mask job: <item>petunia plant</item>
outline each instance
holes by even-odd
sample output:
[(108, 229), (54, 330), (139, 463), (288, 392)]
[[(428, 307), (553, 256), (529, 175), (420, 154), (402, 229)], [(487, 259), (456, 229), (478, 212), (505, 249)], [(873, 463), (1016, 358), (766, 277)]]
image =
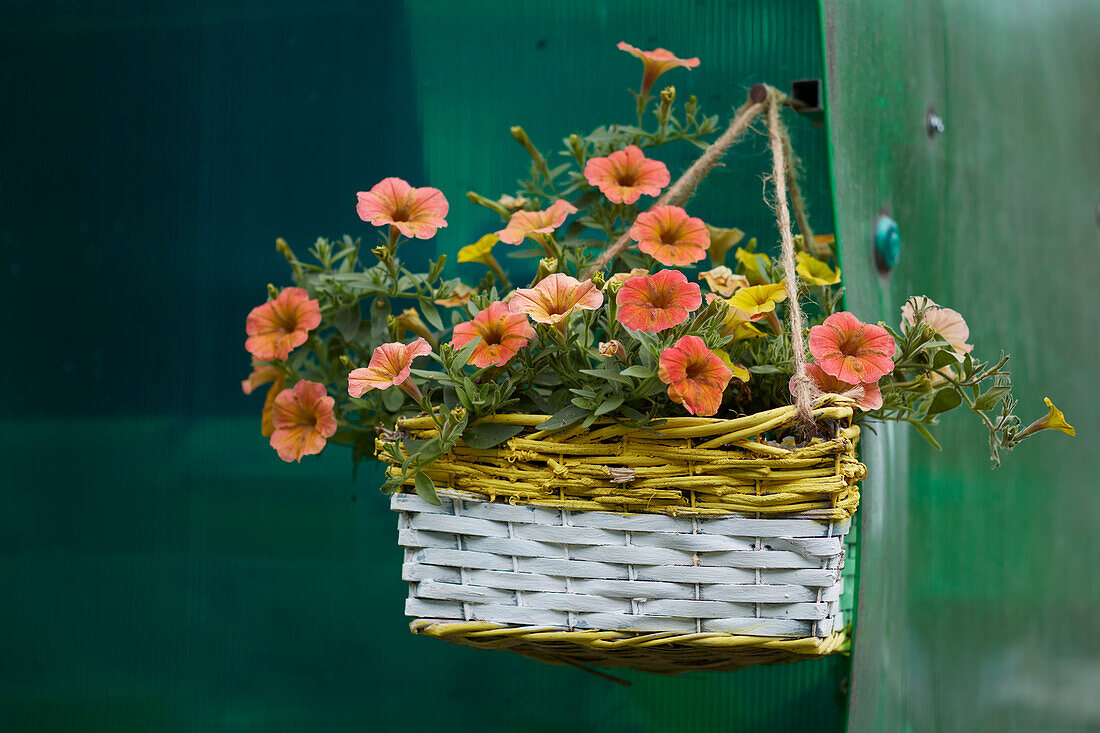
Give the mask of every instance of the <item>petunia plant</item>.
[[(1051, 429), (1073, 435), (1073, 429), (1048, 399), (1049, 414), (1024, 428), (1016, 416), (1006, 355), (990, 363), (976, 359), (963, 316), (920, 295), (905, 302), (896, 325), (866, 323), (842, 308), (843, 288), (832, 237), (814, 235), (800, 210), (788, 270), (739, 230), (704, 221), (685, 208), (701, 177), (695, 165), (674, 182), (666, 165), (651, 154), (655, 146), (688, 144), (704, 148), (714, 161), (736, 136), (726, 132), (714, 142), (719, 120), (702, 115), (694, 96), (678, 110), (673, 86), (651, 95), (656, 79), (672, 69), (697, 67), (699, 59), (680, 59), (666, 50), (643, 51), (624, 43), (618, 47), (643, 61), (643, 75), (635, 99), (637, 124), (611, 125), (566, 137), (557, 166), (516, 126), (511, 133), (532, 159), (518, 190), (493, 198), (469, 191), (467, 199), (500, 215), (499, 229), (475, 233), (474, 242), (458, 248), (457, 260), (485, 268), (477, 284), (445, 277), (445, 256), (416, 272), (401, 257), (401, 245), (411, 239), (432, 239), (445, 226), (450, 204), (442, 191), (389, 177), (358, 195), (357, 214), (377, 230), (377, 243), (364, 248), (360, 239), (317, 240), (303, 260), (280, 238), (276, 246), (290, 264), (294, 286), (276, 289), (247, 316), (245, 349), (253, 356), (253, 372), (241, 385), (246, 394), (270, 383), (260, 428), (284, 461), (319, 453), (329, 441), (352, 447), (355, 461), (381, 454), (400, 467), (385, 486), (390, 492), (409, 479), (420, 494), (434, 501), (435, 488), (423, 469), (460, 441), (475, 449), (492, 449), (524, 431), (524, 420), (482, 420), (489, 415), (544, 414), (539, 431), (614, 422), (659, 433), (663, 420), (674, 416), (733, 417), (792, 404), (795, 394), (841, 395), (858, 409), (857, 422), (906, 421), (935, 446), (932, 430), (942, 413), (966, 405), (988, 431), (992, 459), (1039, 431)], [(538, 259), (534, 280), (514, 286), (496, 256), (509, 247), (514, 255)], [(414, 442), (400, 430), (399, 418), (427, 414), (437, 425), (432, 438)], [(768, 437), (801, 441), (825, 437), (829, 426), (809, 426), (799, 434)], [(806, 328), (791, 333), (788, 317), (794, 305)], [(805, 341), (807, 353), (796, 355), (795, 344)]]

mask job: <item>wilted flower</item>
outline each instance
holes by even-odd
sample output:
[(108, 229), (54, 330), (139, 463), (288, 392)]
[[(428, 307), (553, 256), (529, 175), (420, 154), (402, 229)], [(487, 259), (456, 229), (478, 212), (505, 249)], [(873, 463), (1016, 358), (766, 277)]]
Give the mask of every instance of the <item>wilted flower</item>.
[(419, 312), (413, 308), (409, 308), (402, 311), (400, 315), (393, 318), (393, 325), (397, 332), (395, 336), (398, 340), (403, 339), (406, 330), (426, 339), (431, 343), (436, 343), (436, 339), (421, 318)]
[(273, 431), (269, 442), (283, 461), (300, 461), (303, 456), (320, 453), (327, 441), (338, 429), (333, 410), (335, 400), (327, 394), (324, 384), (304, 380), (298, 382), (293, 389), (285, 389), (275, 397), (272, 412)]
[(634, 56), (643, 62), (643, 76), (639, 92), (641, 97), (647, 96), (657, 78), (667, 71), (677, 67), (692, 68), (698, 67), (700, 63), (699, 58), (680, 59), (666, 49), (660, 48), (650, 51), (643, 51), (625, 42), (617, 43), (617, 48)]
[(375, 348), (368, 367), (355, 369), (348, 376), (348, 390), (351, 397), (358, 398), (368, 391), (396, 386), (402, 389), (419, 402), (422, 397), (419, 390), (410, 378), (412, 360), (431, 353), (431, 347), (422, 337), (407, 345), (400, 342), (387, 343)]
[(435, 304), (447, 307), (458, 307), (467, 304), (476, 292), (476, 290), (458, 281), (451, 289), (450, 297), (433, 300)]
[(594, 310), (603, 304), (603, 296), (591, 281), (581, 282), (572, 277), (562, 273), (555, 273), (541, 280), (533, 289), (517, 289), (509, 304), (512, 313), (526, 313), (533, 320), (540, 323), (556, 324), (563, 329), (569, 315), (578, 310)]
[(261, 432), (264, 437), (268, 437), (273, 434), (272, 410), (276, 396), (283, 390), (287, 376), (283, 370), (273, 366), (253, 363), (253, 370), (248, 379), (242, 381), (242, 390), (246, 395), (250, 394), (257, 388), (267, 383), (272, 384), (267, 393), (261, 415)]
[(862, 323), (851, 313), (845, 311), (828, 316), (822, 325), (813, 327), (810, 332), (809, 347), (818, 364), (825, 373), (853, 385), (876, 382), (894, 369), (892, 358), (896, 348), (894, 340), (886, 330), (880, 326)]
[(841, 275), (839, 268), (834, 271), (825, 263), (802, 251), (796, 253), (797, 266), (796, 270), (803, 280), (813, 285), (824, 286), (840, 283)]
[(665, 266), (679, 266), (691, 264), (704, 258), (711, 240), (702, 219), (689, 216), (683, 208), (676, 206), (655, 206), (637, 217), (629, 232), (631, 238), (638, 243), (639, 249)]
[(700, 307), (702, 300), (699, 286), (688, 282), (684, 274), (676, 270), (661, 270), (651, 276), (628, 279), (616, 295), (616, 302), (618, 306), (617, 320), (628, 328), (641, 331), (658, 332), (682, 323), (687, 319), (689, 314)]
[(246, 320), (246, 332), (249, 336), (244, 347), (259, 361), (285, 360), (293, 349), (305, 343), (309, 331), (319, 326), (321, 322), (319, 303), (316, 299), (310, 299), (306, 289), (290, 287), (282, 290), (275, 299), (252, 309)]
[(515, 197), (505, 194), (496, 202), (505, 208), (514, 211), (523, 209), (530, 201), (522, 195)]
[(747, 277), (752, 284), (763, 284), (767, 282), (764, 272), (764, 267), (770, 267), (771, 261), (767, 255), (743, 248), (738, 248), (735, 252), (735, 257), (744, 269)]
[(722, 265), (701, 273), (698, 277), (706, 282), (711, 291), (725, 298), (729, 298), (738, 290), (749, 286), (748, 280), (743, 276), (735, 274), (729, 267)]
[(716, 227), (706, 224), (711, 243), (708, 252), (712, 263), (717, 266), (724, 264), (726, 253), (743, 239), (746, 233), (737, 228), (724, 228)]
[(662, 382), (669, 385), (668, 394), (672, 400), (683, 405), (693, 415), (707, 416), (716, 414), (721, 404), (722, 395), (732, 376), (731, 370), (722, 362), (721, 358), (708, 349), (704, 341), (697, 336), (687, 335), (678, 340), (674, 346), (665, 349), (660, 356), (658, 375)]
[(438, 229), (447, 225), (445, 219), (450, 206), (441, 191), (430, 187), (414, 188), (401, 178), (391, 177), (383, 179), (368, 192), (358, 192), (357, 212), (361, 219), (377, 226), (392, 225), (406, 237), (412, 238), (429, 239), (435, 235)]
[(623, 273), (616, 273), (607, 279), (606, 285), (614, 284), (616, 291), (630, 279), (637, 277), (643, 277), (649, 274), (648, 270), (640, 268), (632, 268), (629, 272)]
[(598, 349), (600, 356), (607, 358), (617, 358), (624, 361), (626, 357), (626, 352), (622, 343), (617, 340), (613, 340), (600, 343)]
[(517, 211), (512, 214), (506, 227), (496, 233), (500, 241), (511, 244), (520, 244), (524, 238), (534, 235), (549, 235), (562, 225), (568, 216), (577, 212), (577, 208), (562, 199), (558, 199), (549, 207), (540, 211)]
[(1072, 437), (1075, 436), (1075, 429), (1065, 419), (1063, 414), (1053, 403), (1049, 398), (1044, 397), (1044, 401), (1049, 409), (1047, 416), (1036, 421), (1023, 430), (1017, 437), (1022, 439), (1036, 432), (1043, 430), (1056, 430), (1064, 433)]
[(974, 347), (967, 343), (969, 336), (969, 328), (962, 316), (957, 311), (939, 306), (926, 296), (915, 296), (908, 299), (901, 309), (903, 323), (910, 329), (915, 325), (918, 313), (923, 311), (923, 323), (931, 328), (958, 353), (963, 354), (971, 352)]
[[(815, 390), (822, 393), (838, 394), (852, 398), (861, 410), (874, 410), (880, 408), (883, 402), (880, 388), (877, 382), (850, 384), (826, 373), (818, 364), (811, 363), (806, 365), (806, 375), (810, 380)], [(789, 385), (790, 392), (794, 395), (796, 377), (792, 376)]]
[(614, 203), (634, 204), (642, 195), (657, 196), (670, 181), (670, 173), (663, 162), (646, 158), (639, 146), (631, 145), (606, 157), (591, 158), (585, 165), (584, 175), (590, 185), (597, 186), (610, 202)]
[(480, 338), (480, 342), (475, 348), (468, 362), (479, 368), (484, 368), (492, 365), (503, 366), (509, 361), (536, 335), (524, 314), (510, 312), (508, 304), (497, 301), (482, 310), (471, 321), (454, 326), (454, 336), (451, 343), (456, 349), (464, 346), (474, 338)]

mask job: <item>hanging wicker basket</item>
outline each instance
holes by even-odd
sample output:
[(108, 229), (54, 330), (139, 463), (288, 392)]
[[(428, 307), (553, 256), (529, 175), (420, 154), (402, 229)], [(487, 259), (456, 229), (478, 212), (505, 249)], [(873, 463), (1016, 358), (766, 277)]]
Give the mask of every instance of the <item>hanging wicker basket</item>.
[[(402, 576), (411, 585), (406, 607), (413, 631), (476, 647), (506, 649), (549, 663), (622, 667), (669, 674), (705, 669), (720, 670), (821, 656), (845, 649), (847, 638), (840, 602), (846, 533), (859, 501), (858, 485), (866, 470), (854, 455), (859, 428), (852, 425), (853, 403), (828, 395), (816, 404), (813, 416), (830, 437), (795, 447), (796, 408), (784, 407), (735, 419), (669, 418), (651, 431), (609, 424), (544, 431), (534, 429), (548, 416), (500, 415), (490, 421), (525, 426), (523, 432), (496, 449), (478, 450), (459, 445), (427, 469), (438, 488), (442, 506), (431, 505), (412, 493), (396, 492), (390, 507), (399, 514), (399, 543), (406, 549)], [(435, 425), (425, 417), (405, 420), (400, 427), (413, 438), (431, 438)]]

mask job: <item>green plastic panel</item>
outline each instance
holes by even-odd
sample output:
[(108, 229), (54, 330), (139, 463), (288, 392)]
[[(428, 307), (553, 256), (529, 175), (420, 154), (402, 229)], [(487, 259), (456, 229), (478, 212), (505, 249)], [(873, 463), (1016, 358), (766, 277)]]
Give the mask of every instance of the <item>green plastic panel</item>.
[[(1097, 135), (1100, 6), (1083, 2), (1003, 2), (968, 0), (913, 3), (825, 0), (823, 10), (838, 235), (844, 252), (849, 307), (864, 318), (896, 322), (904, 297), (921, 292), (967, 316), (978, 354), (996, 358), (1001, 348), (1009, 352), (1025, 420), (1045, 414), (1042, 397), (1050, 396), (1077, 428), (1077, 440), (1050, 433), (1026, 442), (991, 472), (981, 427), (970, 415), (948, 415), (937, 431), (944, 450), (938, 454), (916, 436), (888, 429), (863, 442), (870, 477), (864, 484), (859, 626), (854, 653), (850, 730), (1094, 730), (1100, 727), (1100, 637), (1094, 620), (1100, 589), (1094, 566), (1100, 555), (1098, 461), (1093, 445), (1100, 425), (1100, 391), (1094, 385), (1100, 338), (1096, 315), (1100, 302), (1100, 139)], [(884, 210), (899, 222), (902, 241), (900, 261), (893, 273), (880, 276), (871, 257), (875, 217)], [(931, 105), (944, 122), (944, 132), (929, 136), (925, 119)]]
[[(841, 730), (847, 658), (672, 679), (627, 673), (627, 688), (571, 668), (548, 667), (510, 654), (469, 650), (407, 633), (395, 524), (372, 468), (351, 479), (348, 455), (339, 449), (299, 465), (283, 465), (259, 434), (260, 395), (243, 397), (238, 385), (249, 369), (242, 326), (249, 308), (263, 300), (266, 282), (286, 283), (287, 273), (272, 244), (278, 234), (303, 251), (316, 235), (373, 234), (354, 214), (355, 193), (391, 174), (444, 189), (451, 202), (450, 226), (418, 254), (452, 253), (496, 224), (462, 197), (467, 189), (503, 193), (527, 166), (507, 127), (522, 123), (541, 146), (609, 120), (631, 121), (640, 63), (614, 48), (620, 40), (701, 57), (699, 69), (669, 73), (682, 99), (697, 93), (706, 112), (726, 117), (757, 81), (779, 86), (823, 75), (818, 7), (813, 1), (476, 2), (123, 1), (30, 3), (0, 0), (0, 72), (6, 105), (0, 120), (0, 234), (3, 318), (10, 353), (0, 364), (5, 396), (0, 432), (4, 453), (0, 522), (0, 731), (570, 731)], [(692, 207), (714, 224), (738, 226), (774, 247), (772, 216), (762, 201), (765, 146), (755, 134), (727, 158)], [(832, 228), (825, 129), (791, 118), (817, 230)], [(691, 160), (687, 146), (665, 158), (677, 170)]]

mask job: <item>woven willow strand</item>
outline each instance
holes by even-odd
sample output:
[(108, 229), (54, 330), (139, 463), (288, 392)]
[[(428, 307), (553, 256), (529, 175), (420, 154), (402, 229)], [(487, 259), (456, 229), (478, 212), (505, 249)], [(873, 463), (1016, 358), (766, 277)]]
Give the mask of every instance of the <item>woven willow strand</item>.
[[(496, 448), (481, 450), (459, 444), (425, 469), (437, 486), (491, 500), (500, 499), (560, 509), (710, 516), (749, 512), (769, 516), (798, 513), (824, 520), (842, 520), (852, 516), (859, 502), (857, 483), (866, 473), (854, 454), (859, 429), (850, 425), (854, 404), (842, 397), (828, 396), (817, 401), (813, 414), (816, 421), (834, 421), (839, 427), (836, 437), (793, 448), (760, 439), (764, 434), (794, 430), (798, 423), (797, 408), (788, 406), (735, 419), (673, 418), (648, 431), (615, 424), (596, 425), (588, 431), (575, 426), (550, 432), (533, 429), (550, 418), (544, 415), (502, 415), (486, 418), (486, 422), (522, 426), (527, 430)], [(429, 416), (403, 420), (399, 426), (416, 439), (428, 439), (438, 434)], [(399, 475), (399, 467), (392, 467), (390, 475)]]

